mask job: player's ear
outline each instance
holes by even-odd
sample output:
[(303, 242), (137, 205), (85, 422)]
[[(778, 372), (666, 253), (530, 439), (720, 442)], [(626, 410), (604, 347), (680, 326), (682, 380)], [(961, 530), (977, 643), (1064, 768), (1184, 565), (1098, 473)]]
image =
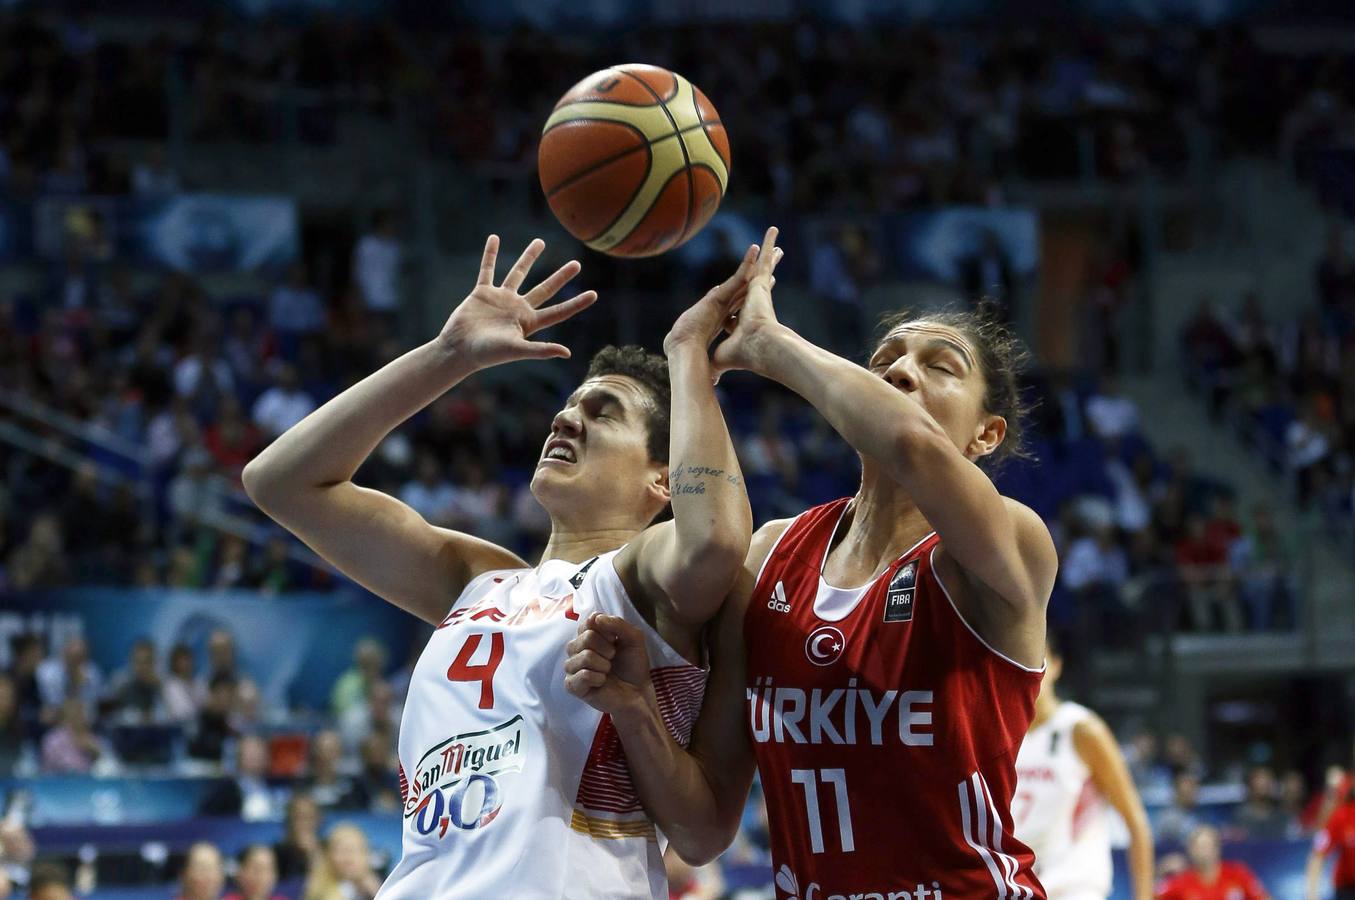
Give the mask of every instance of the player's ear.
[(996, 450), (1005, 437), (1007, 426), (1005, 418), (995, 415), (986, 415), (980, 422), (975, 431), (974, 436), (966, 450), (973, 460), (987, 456)]
[(666, 506), (671, 500), (671, 491), (669, 483), (669, 468), (667, 464), (655, 463), (651, 469), (650, 479), (647, 486), (649, 492)]

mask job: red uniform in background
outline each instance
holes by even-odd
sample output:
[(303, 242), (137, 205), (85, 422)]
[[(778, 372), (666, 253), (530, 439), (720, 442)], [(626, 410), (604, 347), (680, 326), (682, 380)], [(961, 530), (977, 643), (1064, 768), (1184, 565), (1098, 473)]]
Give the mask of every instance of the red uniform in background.
[(1314, 836), (1314, 849), (1324, 856), (1335, 852), (1337, 857), (1333, 873), (1334, 888), (1338, 891), (1355, 891), (1355, 801), (1348, 800), (1335, 808), (1325, 824)]
[(843, 499), (805, 512), (790, 525), (768, 556), (746, 612), (747, 684), (751, 733), (770, 818), (777, 898), (876, 895), (894, 900), (1032, 900), (1046, 896), (1031, 870), (1033, 853), (1013, 837), (1009, 806), (1016, 784), (1015, 757), (1032, 719), (1042, 672), (1021, 666), (988, 647), (959, 615), (931, 564), (939, 536), (928, 535), (865, 587), (844, 590), (829, 585), (820, 577), (825, 557), (849, 500)]
[(1206, 883), (1196, 869), (1190, 869), (1167, 880), (1159, 889), (1157, 895), (1158, 900), (1264, 900), (1268, 895), (1254, 874), (1245, 864), (1229, 861), (1220, 862), (1218, 877), (1211, 883)]

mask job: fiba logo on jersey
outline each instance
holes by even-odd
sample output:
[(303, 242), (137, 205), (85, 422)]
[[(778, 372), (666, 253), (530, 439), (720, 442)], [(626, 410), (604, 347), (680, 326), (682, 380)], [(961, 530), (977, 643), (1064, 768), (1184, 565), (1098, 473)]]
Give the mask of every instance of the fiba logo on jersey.
[(832, 626), (822, 625), (811, 632), (806, 641), (805, 648), (807, 657), (812, 664), (819, 666), (827, 666), (832, 664), (840, 658), (845, 648), (845, 638), (841, 631)]
[(912, 621), (914, 603), (917, 562), (913, 561), (900, 568), (890, 582), (887, 590), (883, 618), (884, 623)]

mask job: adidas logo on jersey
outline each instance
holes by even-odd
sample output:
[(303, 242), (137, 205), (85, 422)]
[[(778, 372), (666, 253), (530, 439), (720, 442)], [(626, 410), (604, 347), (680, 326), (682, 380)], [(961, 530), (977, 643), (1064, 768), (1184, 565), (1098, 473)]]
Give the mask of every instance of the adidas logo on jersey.
[(786, 597), (783, 583), (778, 581), (767, 604), (767, 608), (780, 613), (788, 613), (792, 610)]

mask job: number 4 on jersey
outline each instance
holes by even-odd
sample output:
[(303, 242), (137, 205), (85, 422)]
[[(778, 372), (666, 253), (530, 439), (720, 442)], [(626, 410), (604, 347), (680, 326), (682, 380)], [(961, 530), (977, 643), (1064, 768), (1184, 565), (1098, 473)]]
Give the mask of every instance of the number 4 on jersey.
[(478, 681), (481, 685), (481, 692), (478, 707), (482, 709), (491, 709), (494, 705), (493, 678), (506, 650), (503, 632), (493, 632), (489, 634), (491, 641), (488, 661), (472, 666), (470, 661), (481, 643), (484, 633), (473, 633), (468, 635), (465, 642), (447, 671), (447, 680), (452, 681)]

